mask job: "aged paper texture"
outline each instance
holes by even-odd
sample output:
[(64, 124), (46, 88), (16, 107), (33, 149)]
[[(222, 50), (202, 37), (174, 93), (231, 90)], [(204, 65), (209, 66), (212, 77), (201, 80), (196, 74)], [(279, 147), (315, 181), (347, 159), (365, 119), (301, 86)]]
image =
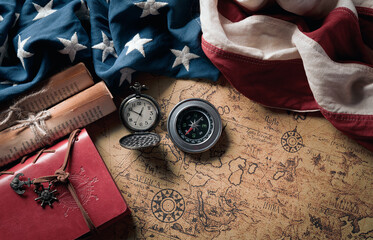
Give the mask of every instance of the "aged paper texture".
[[(147, 76), (140, 82), (148, 86), (149, 90), (145, 93), (155, 98), (161, 106), (162, 116), (161, 122), (155, 130), (162, 138), (159, 146), (140, 151), (123, 149), (119, 144), (119, 139), (130, 132), (120, 123), (118, 112), (89, 126), (88, 130), (132, 212), (126, 222), (113, 225), (104, 233), (113, 239), (373, 239), (373, 154), (342, 134), (318, 113), (296, 113), (283, 110), (272, 110), (254, 103), (239, 93), (222, 79), (218, 84), (205, 81), (177, 80), (164, 77)], [(193, 97), (205, 99), (215, 105), (221, 116), (223, 123), (223, 133), (217, 145), (208, 151), (200, 154), (186, 154), (174, 146), (167, 133), (167, 117), (173, 106), (182, 100)]]

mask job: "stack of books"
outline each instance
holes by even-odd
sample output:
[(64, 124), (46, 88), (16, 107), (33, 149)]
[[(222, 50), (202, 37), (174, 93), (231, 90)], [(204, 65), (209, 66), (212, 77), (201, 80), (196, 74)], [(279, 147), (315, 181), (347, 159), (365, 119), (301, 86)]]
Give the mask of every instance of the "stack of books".
[[(27, 96), (24, 96), (9, 107), (0, 113), (0, 169), (4, 170), (0, 174), (0, 239), (75, 239), (80, 237), (84, 238), (93, 234), (98, 235), (100, 229), (130, 213), (122, 195), (117, 187), (90, 137), (85, 129), (75, 131), (116, 110), (111, 94), (103, 82), (94, 83), (93, 79), (83, 64), (79, 64), (52, 77)], [(65, 173), (68, 180), (63, 180), (42, 182), (42, 189), (35, 179), (55, 176), (62, 166), (66, 166)], [(16, 160), (41, 148), (48, 148), (43, 154), (36, 153), (24, 162), (17, 163)], [(75, 137), (75, 133), (80, 133), (72, 140), (63, 137), (69, 134)]]

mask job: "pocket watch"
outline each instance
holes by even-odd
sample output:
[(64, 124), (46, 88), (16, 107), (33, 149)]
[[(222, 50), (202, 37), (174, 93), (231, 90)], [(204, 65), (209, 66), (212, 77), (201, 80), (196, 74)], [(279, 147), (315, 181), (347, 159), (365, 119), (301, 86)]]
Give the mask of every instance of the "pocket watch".
[(156, 133), (148, 132), (155, 128), (159, 122), (161, 117), (161, 114), (159, 105), (155, 99), (148, 95), (141, 93), (142, 90), (147, 90), (148, 88), (144, 85), (136, 82), (130, 88), (136, 92), (124, 99), (121, 104), (119, 110), (120, 118), (125, 127), (129, 129), (133, 133), (129, 135), (122, 137), (119, 142), (121, 146), (130, 149), (139, 149), (154, 146), (158, 144), (160, 140), (160, 136)]

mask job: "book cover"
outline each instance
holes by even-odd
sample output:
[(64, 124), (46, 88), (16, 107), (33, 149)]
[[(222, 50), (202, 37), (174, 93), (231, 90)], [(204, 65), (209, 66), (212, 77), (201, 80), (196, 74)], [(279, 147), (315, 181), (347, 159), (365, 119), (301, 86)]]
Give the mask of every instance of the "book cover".
[[(24, 187), (24, 195), (19, 195), (10, 187), (10, 183), (18, 173), (22, 173), (21, 180), (32, 179), (53, 174), (56, 169), (60, 168), (64, 161), (67, 148), (67, 138), (48, 149), (56, 151), (53, 153), (43, 153), (35, 163), (33, 163), (36, 156), (31, 157), (23, 164), (19, 164), (8, 170), (14, 172), (14, 175), (0, 175), (0, 239), (75, 239), (89, 232), (89, 229), (77, 205), (65, 184), (58, 185), (56, 196), (59, 201), (53, 202), (52, 207), (47, 204), (42, 208), (40, 202), (35, 201), (36, 196), (33, 185)], [(129, 213), (129, 210), (121, 194), (87, 132), (83, 128), (74, 144), (66, 170), (70, 173), (69, 180), (74, 187), (82, 205), (98, 230), (113, 221)]]

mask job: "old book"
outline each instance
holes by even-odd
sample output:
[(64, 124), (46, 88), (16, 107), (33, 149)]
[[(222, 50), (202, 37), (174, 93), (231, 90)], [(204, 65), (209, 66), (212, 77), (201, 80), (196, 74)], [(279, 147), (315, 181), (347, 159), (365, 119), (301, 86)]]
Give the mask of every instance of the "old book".
[[(0, 131), (8, 127), (13, 125), (18, 116), (24, 117), (29, 112), (37, 112), (46, 109), (91, 86), (95, 83), (94, 82), (88, 70), (82, 62), (51, 77), (39, 85), (26, 95), (20, 98), (10, 109), (9, 106), (1, 111), (0, 116)], [(3, 120), (5, 122), (1, 124)]]
[(100, 82), (83, 91), (78, 93), (62, 102), (47, 110), (31, 116), (27, 119), (18, 124), (4, 130), (0, 132), (0, 166), (3, 166), (46, 145), (50, 145), (56, 140), (68, 134), (74, 129), (83, 127), (94, 121), (107, 115), (116, 110), (116, 107), (112, 99), (112, 95), (106, 86), (104, 82)]
[[(52, 187), (58, 191), (54, 195), (59, 200), (51, 202), (52, 208), (47, 203), (42, 209), (40, 201), (34, 201), (38, 196), (34, 191), (34, 185), (21, 187), (24, 193), (19, 196), (10, 186), (10, 182), (21, 172), (23, 176), (18, 176), (21, 181), (55, 174), (56, 169), (60, 168), (63, 163), (67, 150), (68, 140), (64, 139), (48, 149), (56, 152), (43, 153), (34, 164), (35, 156), (30, 157), (24, 164), (18, 164), (10, 169), (15, 175), (0, 175), (0, 239), (75, 239), (87, 233), (89, 229), (76, 202), (65, 184), (59, 184)], [(70, 174), (68, 178), (78, 196), (79, 200), (95, 227), (99, 230), (129, 213), (127, 205), (87, 132), (83, 129), (78, 136), (78, 140), (74, 142), (66, 170)], [(48, 184), (44, 183), (46, 189)]]

